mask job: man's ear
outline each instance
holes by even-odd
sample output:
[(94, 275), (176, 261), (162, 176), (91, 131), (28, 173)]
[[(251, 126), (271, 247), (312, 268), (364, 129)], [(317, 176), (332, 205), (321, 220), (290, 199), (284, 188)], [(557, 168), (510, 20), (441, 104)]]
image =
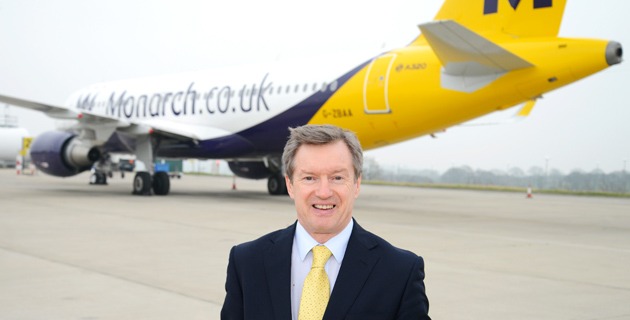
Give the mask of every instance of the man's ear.
[(288, 175), (285, 175), (285, 182), (287, 190), (288, 193), (291, 198), (294, 199), (293, 194), (293, 188), (292, 183)]

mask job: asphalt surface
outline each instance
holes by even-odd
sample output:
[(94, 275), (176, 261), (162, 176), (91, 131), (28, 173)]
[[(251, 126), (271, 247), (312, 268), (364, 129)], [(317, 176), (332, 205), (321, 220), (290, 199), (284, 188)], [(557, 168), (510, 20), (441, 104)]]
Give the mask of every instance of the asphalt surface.
[[(172, 180), (170, 196), (131, 196), (131, 177), (110, 179), (108, 186), (89, 186), (87, 174), (62, 179), (43, 175), (17, 176), (14, 169), (0, 169), (0, 319), (218, 319), (225, 292), (224, 286), (229, 249), (236, 244), (254, 239), (268, 232), (285, 227), (296, 219), (291, 198), (266, 195), (266, 181), (236, 180), (237, 190), (232, 190), (232, 177), (187, 176)], [(353, 213), (359, 224), (400, 247), (414, 251), (425, 258), (426, 283), (432, 319), (630, 319), (630, 199), (537, 195), (528, 200), (523, 193), (461, 191), (363, 185)]]

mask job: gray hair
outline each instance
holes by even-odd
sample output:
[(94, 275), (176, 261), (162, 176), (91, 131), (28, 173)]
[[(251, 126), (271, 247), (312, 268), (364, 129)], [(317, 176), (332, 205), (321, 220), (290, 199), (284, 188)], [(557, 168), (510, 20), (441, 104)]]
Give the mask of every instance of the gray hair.
[(285, 173), (292, 182), (294, 168), (294, 161), (295, 155), (300, 146), (305, 145), (323, 145), (333, 143), (337, 141), (343, 141), (348, 148), (352, 156), (355, 177), (355, 181), (362, 175), (363, 156), (362, 149), (359, 140), (353, 132), (331, 125), (305, 125), (297, 128), (289, 128), (290, 132), (289, 139), (285, 146), (282, 157), (282, 162)]

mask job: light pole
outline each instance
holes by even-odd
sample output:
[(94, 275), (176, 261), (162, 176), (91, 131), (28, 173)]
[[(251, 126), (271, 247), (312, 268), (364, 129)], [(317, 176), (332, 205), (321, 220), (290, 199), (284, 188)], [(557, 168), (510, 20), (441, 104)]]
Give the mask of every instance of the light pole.
[(549, 157), (547, 157), (549, 156), (545, 157), (545, 176), (548, 176), (548, 169)]
[(544, 179), (545, 188), (548, 189), (549, 185), (548, 169), (549, 159), (550, 161), (549, 156), (546, 156), (545, 159), (545, 181)]

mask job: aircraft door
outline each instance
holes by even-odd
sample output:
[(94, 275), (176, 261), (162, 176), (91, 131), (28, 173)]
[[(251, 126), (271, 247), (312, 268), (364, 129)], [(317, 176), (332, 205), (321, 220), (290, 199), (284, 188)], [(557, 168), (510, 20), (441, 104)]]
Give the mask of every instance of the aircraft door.
[(367, 68), (366, 74), (364, 82), (363, 93), (364, 111), (368, 114), (389, 113), (391, 112), (388, 95), (389, 76), (396, 57), (396, 54), (385, 54), (378, 57), (374, 58)]

